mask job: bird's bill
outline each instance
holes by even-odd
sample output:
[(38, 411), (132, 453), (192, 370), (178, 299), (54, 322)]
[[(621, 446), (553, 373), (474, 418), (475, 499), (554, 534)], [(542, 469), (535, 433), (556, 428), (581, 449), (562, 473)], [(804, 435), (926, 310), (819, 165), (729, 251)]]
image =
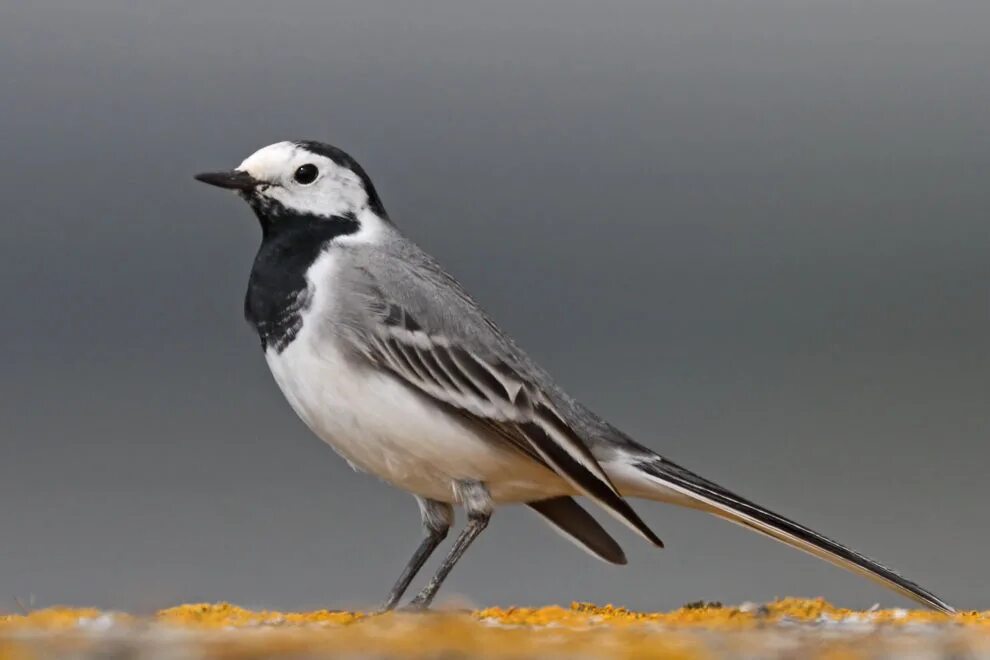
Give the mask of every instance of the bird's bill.
[(218, 187), (232, 190), (247, 191), (253, 190), (260, 182), (256, 179), (246, 172), (238, 170), (231, 171), (209, 172), (195, 175), (194, 178), (199, 181)]

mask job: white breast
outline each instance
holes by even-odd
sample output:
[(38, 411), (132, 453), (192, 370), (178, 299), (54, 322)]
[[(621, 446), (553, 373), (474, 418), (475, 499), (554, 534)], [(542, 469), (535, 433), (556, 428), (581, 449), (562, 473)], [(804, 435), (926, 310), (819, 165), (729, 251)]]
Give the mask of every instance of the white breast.
[(329, 444), (356, 469), (371, 473), (407, 491), (441, 501), (454, 501), (453, 481), (467, 479), (485, 481), (496, 501), (524, 501), (564, 494), (572, 489), (547, 469), (497, 440), (483, 437), (457, 417), (447, 413), (388, 373), (379, 371), (347, 354), (330, 324), (319, 322), (333, 312), (335, 302), (333, 294), (334, 271), (338, 267), (332, 247), (315, 262), (306, 275), (314, 288), (311, 307), (303, 313), (303, 324), (297, 336), (280, 354), (270, 347), (265, 356), (276, 381), (294, 410), (317, 436)]

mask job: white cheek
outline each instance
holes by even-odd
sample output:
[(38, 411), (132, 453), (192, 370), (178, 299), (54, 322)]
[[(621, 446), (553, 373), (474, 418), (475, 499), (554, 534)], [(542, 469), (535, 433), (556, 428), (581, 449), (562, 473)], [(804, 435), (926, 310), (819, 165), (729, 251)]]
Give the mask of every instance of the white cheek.
[(290, 182), (283, 186), (274, 186), (268, 190), (268, 196), (277, 201), (291, 211), (327, 216), (358, 212), (367, 206), (367, 196), (361, 187), (347, 180), (325, 177), (309, 186), (301, 186)]

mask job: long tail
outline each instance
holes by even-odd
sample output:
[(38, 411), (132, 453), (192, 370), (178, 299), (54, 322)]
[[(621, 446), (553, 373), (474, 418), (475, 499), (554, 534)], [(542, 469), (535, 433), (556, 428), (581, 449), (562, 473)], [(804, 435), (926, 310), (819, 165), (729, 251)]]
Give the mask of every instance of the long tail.
[(623, 465), (621, 481), (633, 488), (629, 495), (672, 501), (702, 509), (854, 572), (861, 574), (921, 604), (938, 611), (949, 613), (955, 612), (954, 608), (932, 593), (887, 567), (812, 530), (743, 498), (661, 457), (655, 455)]

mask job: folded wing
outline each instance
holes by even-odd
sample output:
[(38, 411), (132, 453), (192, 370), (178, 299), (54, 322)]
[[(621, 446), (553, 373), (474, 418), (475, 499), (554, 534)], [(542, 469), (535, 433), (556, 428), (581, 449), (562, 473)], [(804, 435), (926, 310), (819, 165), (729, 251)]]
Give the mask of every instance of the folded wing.
[(477, 354), (456, 338), (435, 330), (430, 332), (408, 312), (394, 303), (380, 301), (380, 311), (371, 330), (362, 338), (360, 350), (365, 357), (422, 393), (493, 429), (492, 437), (498, 441), (505, 441), (518, 450), (552, 469), (580, 492), (590, 498), (653, 544), (662, 547), (662, 542), (622, 497), (585, 443), (554, 408), (548, 397), (532, 382), (504, 359)]

